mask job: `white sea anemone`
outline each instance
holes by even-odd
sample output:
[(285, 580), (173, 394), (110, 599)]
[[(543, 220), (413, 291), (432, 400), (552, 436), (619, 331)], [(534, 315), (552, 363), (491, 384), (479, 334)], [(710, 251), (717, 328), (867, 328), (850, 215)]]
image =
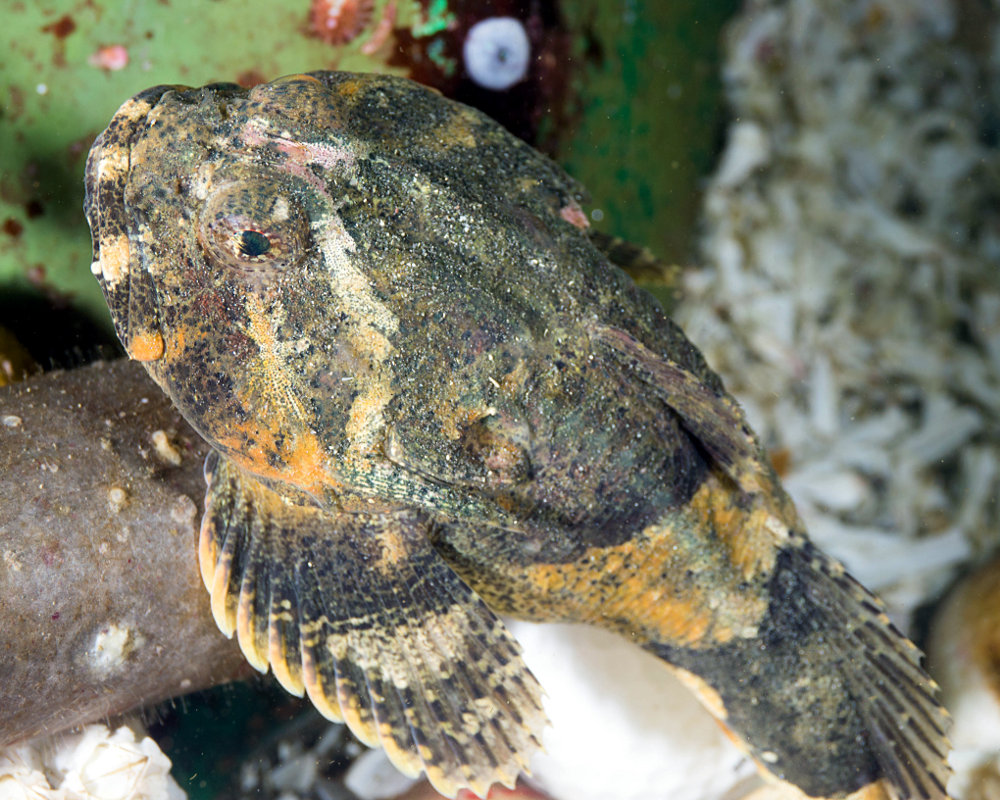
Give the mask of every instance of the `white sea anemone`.
[(531, 57), (531, 48), (527, 33), (522, 23), (514, 17), (494, 17), (482, 20), (471, 27), (463, 45), (463, 59), (466, 72), (477, 85), (495, 91), (503, 91), (522, 81), (527, 74)]

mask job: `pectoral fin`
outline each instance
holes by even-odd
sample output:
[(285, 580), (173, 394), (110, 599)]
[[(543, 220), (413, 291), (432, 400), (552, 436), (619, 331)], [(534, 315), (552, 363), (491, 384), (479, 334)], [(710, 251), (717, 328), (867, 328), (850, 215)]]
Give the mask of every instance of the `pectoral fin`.
[(221, 457), (211, 456), (205, 468), (209, 483), (200, 544), (201, 570), (219, 627), (230, 637), (234, 631), (248, 660), (262, 672), (270, 666), (283, 687), (300, 696), (304, 691), (325, 717), (345, 721), (356, 735), (371, 746), (382, 746), (398, 769), (413, 776), (424, 770), (437, 790), (450, 797), (466, 787), (483, 796), (494, 781), (511, 787), (537, 747), (546, 719), (540, 703), (541, 688), (521, 660), (519, 646), (502, 623), (440, 557), (427, 539), (427, 520), (411, 510), (367, 515), (332, 512), (288, 500)]
[(668, 290), (676, 302), (679, 281), (682, 270), (680, 266), (663, 261), (647, 248), (617, 237), (609, 235), (591, 228), (586, 233), (591, 242), (604, 254), (607, 259), (627, 273), (634, 281), (648, 285), (663, 287)]
[(679, 417), (682, 425), (711, 456), (717, 465), (745, 492), (774, 491), (774, 475), (741, 408), (731, 396), (715, 388), (676, 362), (651, 350), (625, 331), (608, 326), (595, 324), (590, 327), (591, 339), (610, 350), (624, 367), (634, 370), (663, 400)]

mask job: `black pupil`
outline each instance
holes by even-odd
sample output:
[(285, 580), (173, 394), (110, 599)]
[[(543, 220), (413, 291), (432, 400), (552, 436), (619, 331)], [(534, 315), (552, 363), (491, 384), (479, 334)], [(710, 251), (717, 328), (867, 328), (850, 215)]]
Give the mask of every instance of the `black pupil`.
[(271, 246), (269, 239), (260, 232), (252, 230), (245, 230), (240, 233), (238, 246), (241, 253), (246, 256), (251, 257), (255, 257), (267, 253)]

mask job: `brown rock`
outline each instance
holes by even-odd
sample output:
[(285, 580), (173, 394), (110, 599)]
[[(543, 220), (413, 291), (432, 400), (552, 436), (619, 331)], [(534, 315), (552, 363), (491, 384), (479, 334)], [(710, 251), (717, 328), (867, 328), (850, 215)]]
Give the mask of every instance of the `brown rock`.
[[(41, 375), (0, 390), (0, 715), (0, 745), (112, 716), (245, 674), (248, 668), (235, 643), (225, 639), (215, 626), (197, 568), (196, 541), (204, 487), (202, 465), (207, 448), (138, 365), (124, 361)], [(163, 459), (164, 447), (179, 458)]]

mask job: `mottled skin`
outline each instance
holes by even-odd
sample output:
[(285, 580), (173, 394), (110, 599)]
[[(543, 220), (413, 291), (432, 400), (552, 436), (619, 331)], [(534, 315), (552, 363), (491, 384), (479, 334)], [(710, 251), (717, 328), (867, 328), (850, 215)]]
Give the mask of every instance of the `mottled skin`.
[(125, 103), (94, 146), (87, 167), (87, 211), (95, 241), (95, 267), (122, 340), (212, 446), (200, 558), (219, 627), (238, 638), (250, 661), (352, 728), (410, 773), (423, 769), (445, 794), (513, 780), (531, 756), (544, 720), (537, 684), (496, 614), (591, 623), (620, 632), (670, 663), (764, 769), (815, 796), (945, 797), (945, 718), (914, 646), (892, 627), (875, 599), (811, 544), (739, 408), (679, 329), (588, 238), (577, 185), (554, 165), (478, 113), (402, 79), (317, 72), (259, 86), (155, 87)]

